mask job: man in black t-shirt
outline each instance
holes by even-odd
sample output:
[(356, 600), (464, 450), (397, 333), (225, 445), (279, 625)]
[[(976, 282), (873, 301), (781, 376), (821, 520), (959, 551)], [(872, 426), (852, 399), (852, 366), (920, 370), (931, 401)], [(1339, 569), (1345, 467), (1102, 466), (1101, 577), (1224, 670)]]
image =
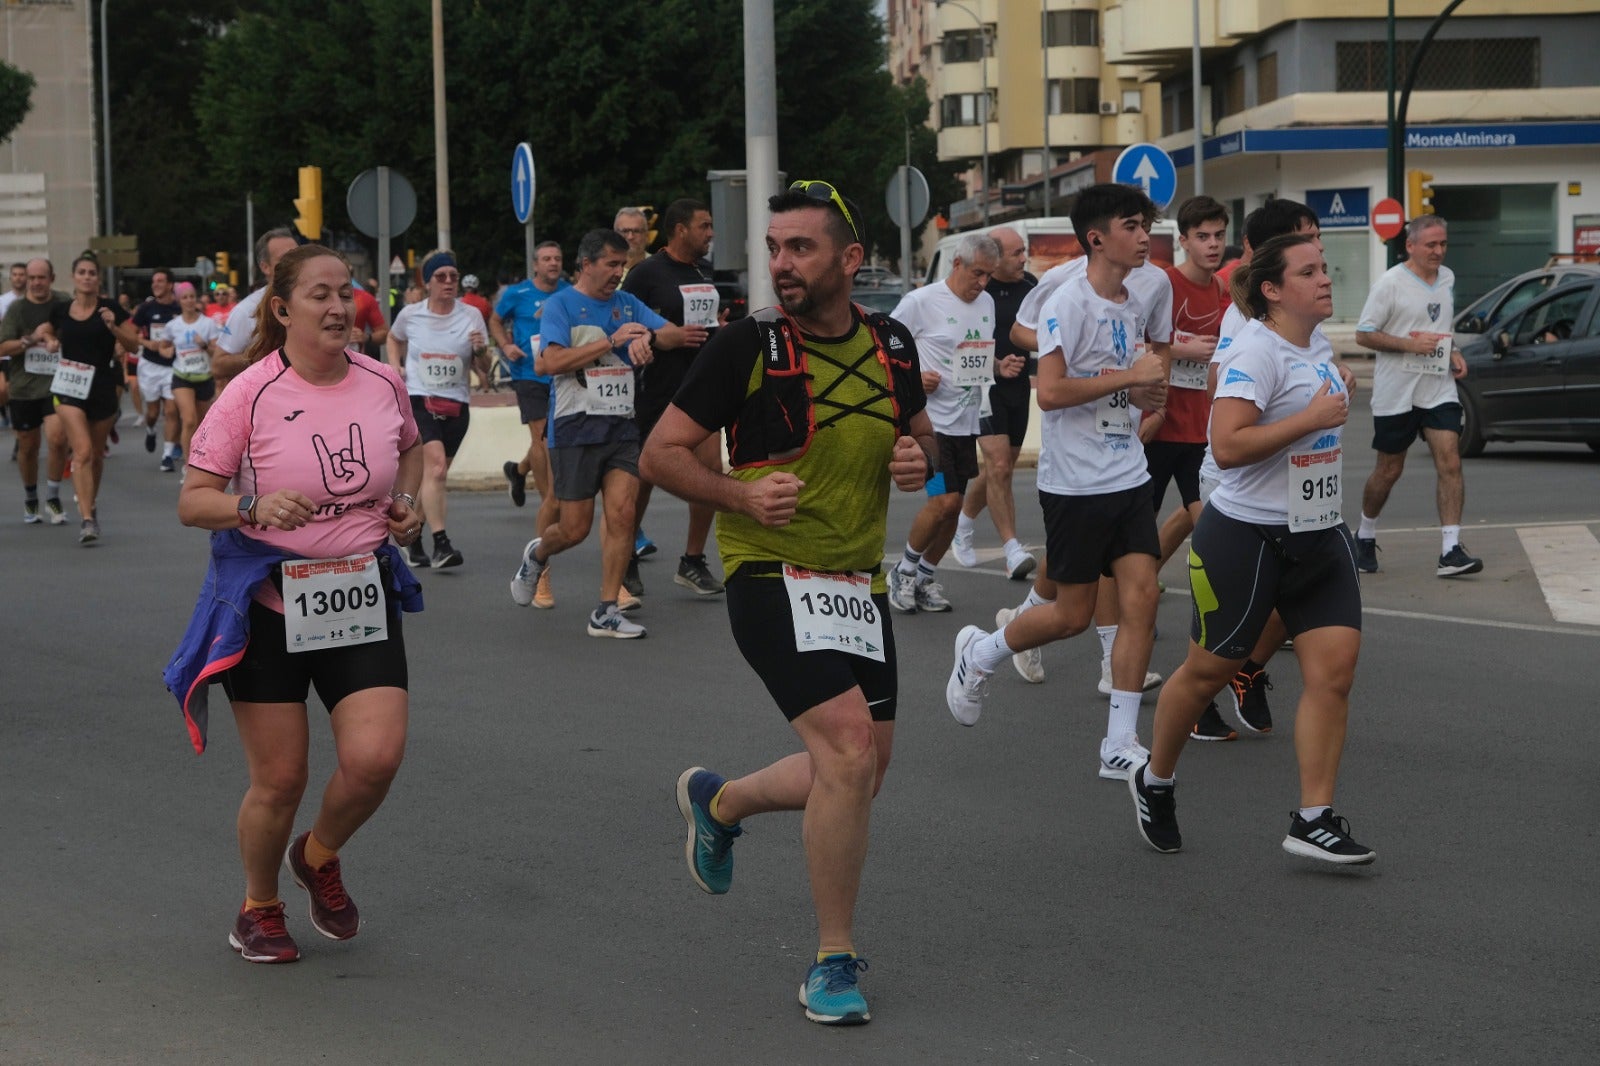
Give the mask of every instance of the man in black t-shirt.
[(951, 549), (962, 566), (974, 566), (978, 561), (973, 547), (974, 519), (987, 507), (1005, 549), (1008, 576), (1023, 581), (1036, 569), (1037, 561), (1017, 541), (1012, 475), (1029, 425), (1031, 404), (1030, 353), (1017, 347), (1010, 338), (1011, 328), (1025, 295), (1038, 284), (1038, 279), (1024, 269), (1027, 252), (1022, 236), (1007, 226), (989, 232), (1000, 248), (999, 265), (985, 287), (995, 303), (995, 383), (988, 391), (977, 444), (984, 457), (983, 475), (968, 483)]
[(178, 317), (181, 312), (174, 293), (171, 271), (158, 267), (151, 275), (152, 295), (133, 311), (132, 318), (145, 342), (137, 358), (137, 386), (144, 406), (145, 451), (153, 453), (156, 446), (158, 417), (163, 421), (164, 446), (159, 468), (164, 472), (173, 472), (179, 448), (178, 442), (180, 423), (172, 391), (173, 358), (162, 356), (158, 349), (159, 336), (166, 323)]
[[(688, 343), (677, 349), (656, 348), (654, 361), (640, 372), (636, 417), (642, 438), (647, 438), (673, 398), (706, 338), (718, 327), (719, 296), (713, 281), (712, 265), (706, 260), (714, 235), (712, 215), (704, 203), (690, 199), (673, 200), (662, 215), (661, 228), (667, 235), (666, 246), (628, 271), (621, 287), (666, 319), (685, 328)], [(714, 511), (703, 503), (691, 502), (688, 534), (674, 582), (703, 596), (724, 592), (723, 585), (711, 572), (703, 554)], [(720, 442), (711, 436), (695, 453), (708, 470), (722, 471)], [(640, 479), (635, 510), (636, 525), (641, 528), (652, 490), (651, 482)], [(637, 554), (630, 562), (627, 584), (632, 595), (641, 595)]]

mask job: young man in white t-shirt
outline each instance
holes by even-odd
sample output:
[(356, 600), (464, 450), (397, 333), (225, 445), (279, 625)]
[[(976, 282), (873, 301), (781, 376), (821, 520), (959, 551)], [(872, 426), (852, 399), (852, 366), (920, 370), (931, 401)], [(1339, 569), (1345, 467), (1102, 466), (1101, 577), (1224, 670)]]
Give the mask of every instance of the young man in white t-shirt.
[[(1165, 270), (1148, 259), (1127, 274), (1124, 285), (1151, 310), (1145, 336), (1153, 351), (1165, 358), (1169, 357), (1172, 326), (1173, 289)], [(1085, 275), (1090, 257), (1080, 256), (1048, 269), (1022, 303), (1011, 331), (1012, 343), (1037, 351), (1041, 338), (1040, 327), (1063, 284)], [(1101, 652), (1101, 674), (1098, 690), (1103, 696), (1112, 693), (1111, 652), (1119, 626), (1114, 582), (1109, 577), (1102, 581), (1094, 619)], [(1056, 586), (1049, 576), (1048, 559), (1039, 569), (1025, 599), (1015, 608), (1003, 608), (996, 616), (996, 627), (1004, 627), (1012, 618), (1031, 607), (1053, 602), (1056, 597)], [(1014, 661), (1017, 670), (1024, 679), (1036, 685), (1044, 681), (1042, 649), (1034, 648), (1021, 652)], [(1142, 689), (1148, 692), (1162, 682), (1161, 674), (1147, 670)], [(1143, 224), (1148, 233), (1157, 216), (1153, 205)]]
[(976, 233), (965, 235), (955, 248), (952, 271), (945, 281), (908, 292), (890, 315), (913, 333), (921, 360), (927, 412), (935, 430), (938, 464), (926, 486), (927, 501), (914, 519), (901, 560), (888, 574), (888, 600), (894, 608), (905, 613), (950, 611), (951, 606), (933, 577), (954, 536), (967, 483), (978, 476), (977, 446), (982, 398), (993, 377), (995, 307), (984, 287), (999, 264), (999, 247), (992, 237)]
[(1464, 502), (1464, 484), (1458, 448), (1463, 416), (1454, 381), (1467, 373), (1466, 363), (1452, 341), (1454, 274), (1443, 263), (1448, 241), (1446, 220), (1425, 214), (1409, 222), (1406, 233), (1407, 260), (1388, 270), (1372, 287), (1355, 333), (1358, 344), (1378, 352), (1372, 394), (1376, 464), (1363, 490), (1361, 523), (1357, 532), (1358, 567), (1362, 572), (1377, 573), (1376, 521), (1404, 467), (1406, 452), (1420, 434), (1428, 444), (1437, 474), (1437, 502), (1442, 538), (1436, 576), (1451, 577), (1482, 571), (1482, 560), (1471, 556), (1460, 543), (1460, 525)]
[(1043, 417), (1038, 484), (1046, 522), (1048, 575), (1057, 585), (1055, 601), (1026, 609), (991, 635), (972, 625), (962, 629), (955, 642), (955, 661), (947, 687), (947, 706), (961, 724), (973, 725), (981, 713), (989, 674), (1011, 655), (1083, 632), (1093, 619), (1101, 576), (1115, 577), (1122, 622), (1111, 653), (1113, 682), (1106, 738), (1101, 742), (1099, 775), (1121, 781), (1148, 756), (1136, 736), (1137, 716), (1153, 641), (1160, 546), (1144, 452), (1135, 428), (1133, 409), (1155, 409), (1165, 402), (1168, 378), (1167, 361), (1145, 344), (1154, 309), (1126, 285), (1127, 276), (1147, 260), (1150, 240), (1143, 221), (1151, 206), (1147, 196), (1132, 186), (1100, 185), (1083, 191), (1072, 214), (1074, 229), (1089, 258), (1084, 274), (1061, 285), (1044, 323), (1037, 389)]

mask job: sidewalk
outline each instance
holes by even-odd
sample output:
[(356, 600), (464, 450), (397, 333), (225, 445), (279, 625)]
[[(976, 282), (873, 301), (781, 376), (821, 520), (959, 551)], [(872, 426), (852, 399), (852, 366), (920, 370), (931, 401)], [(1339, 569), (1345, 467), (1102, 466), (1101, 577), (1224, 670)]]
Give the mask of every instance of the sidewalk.
[[(469, 430), (452, 466), (448, 484), (454, 490), (503, 490), (505, 486), (502, 468), (505, 461), (519, 459), (525, 454), (529, 443), (528, 430), (521, 424), (514, 396), (508, 387), (496, 392), (474, 392), (471, 398), (471, 422)], [(1354, 372), (1362, 390), (1370, 388), (1374, 365), (1371, 352), (1354, 345), (1354, 326), (1327, 331), (1330, 341)], [(1031, 467), (1036, 465), (1039, 447), (1040, 416), (1036, 405), (1033, 410), (1018, 466)]]

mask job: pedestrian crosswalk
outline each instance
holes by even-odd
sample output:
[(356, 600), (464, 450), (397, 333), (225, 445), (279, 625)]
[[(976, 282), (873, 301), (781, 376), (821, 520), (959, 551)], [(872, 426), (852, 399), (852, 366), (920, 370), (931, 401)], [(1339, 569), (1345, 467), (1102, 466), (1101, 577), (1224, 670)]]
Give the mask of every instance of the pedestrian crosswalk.
[(1559, 622), (1600, 625), (1600, 542), (1586, 525), (1571, 524), (1517, 528), (1518, 537), (1535, 571), (1542, 593), (1554, 619)]

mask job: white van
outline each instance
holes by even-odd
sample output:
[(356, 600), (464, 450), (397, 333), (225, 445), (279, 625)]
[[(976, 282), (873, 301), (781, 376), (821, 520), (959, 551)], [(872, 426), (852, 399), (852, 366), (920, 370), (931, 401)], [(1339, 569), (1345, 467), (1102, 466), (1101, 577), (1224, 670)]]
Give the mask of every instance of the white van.
[[(939, 240), (924, 279), (924, 284), (942, 280), (950, 273), (953, 248), (965, 234), (973, 232), (985, 233), (993, 229), (1009, 226), (1023, 237), (1028, 253), (1026, 269), (1038, 277), (1051, 267), (1083, 254), (1069, 219), (1065, 215), (1046, 218), (1039, 217), (1003, 222), (943, 237)], [(1176, 220), (1164, 218), (1156, 222), (1151, 232), (1150, 261), (1164, 267), (1182, 262), (1184, 257), (1177, 240)]]

